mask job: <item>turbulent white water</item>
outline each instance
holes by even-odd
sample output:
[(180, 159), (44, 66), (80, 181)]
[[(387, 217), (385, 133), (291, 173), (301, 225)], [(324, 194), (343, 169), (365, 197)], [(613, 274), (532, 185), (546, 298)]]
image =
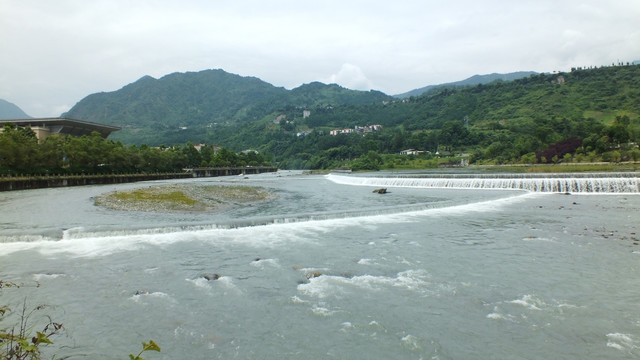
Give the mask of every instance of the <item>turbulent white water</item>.
[[(634, 359), (640, 356), (640, 290), (636, 284), (640, 274), (640, 198), (632, 193), (604, 194), (600, 196), (564, 195), (509, 189), (487, 191), (482, 189), (430, 188), (418, 182), (410, 186), (407, 181), (428, 179), (381, 178), (382, 172), (363, 176), (310, 176), (282, 173), (235, 178), (190, 180), (197, 185), (240, 183), (265, 187), (279, 196), (274, 200), (222, 213), (149, 213), (108, 210), (94, 206), (91, 198), (106, 192), (168, 183), (172, 181), (0, 193), (0, 279), (19, 283), (23, 287), (0, 289), (0, 302), (18, 309), (26, 297), (30, 305), (49, 304), (44, 313), (63, 323), (66, 330), (45, 355), (75, 359), (114, 359), (138, 352), (141, 341), (155, 340), (163, 352), (145, 354), (147, 359), (490, 359), (525, 358), (546, 359)], [(372, 194), (373, 186), (389, 187), (390, 194)], [(15, 313), (0, 324), (4, 326), (17, 318)], [(386, 180), (399, 182), (395, 186), (379, 183)]]
[(558, 193), (605, 193), (609, 194), (626, 193), (640, 193), (640, 174), (586, 174), (581, 176), (574, 174), (548, 174), (535, 176), (501, 175), (467, 175), (463, 176), (447, 175), (412, 177), (366, 177), (329, 174), (326, 178), (337, 183), (351, 185), (399, 187), (442, 188), (465, 189), (496, 189), (523, 190), (535, 192)]

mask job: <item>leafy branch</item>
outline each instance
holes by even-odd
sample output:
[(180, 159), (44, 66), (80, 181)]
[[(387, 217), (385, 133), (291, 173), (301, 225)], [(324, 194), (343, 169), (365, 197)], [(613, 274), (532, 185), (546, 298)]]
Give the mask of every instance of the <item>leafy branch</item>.
[(129, 355), (130, 360), (144, 360), (141, 356), (144, 352), (149, 351), (156, 351), (160, 353), (161, 349), (153, 340), (149, 340), (149, 343), (144, 342), (142, 343), (143, 347), (141, 351), (135, 356), (132, 354)]

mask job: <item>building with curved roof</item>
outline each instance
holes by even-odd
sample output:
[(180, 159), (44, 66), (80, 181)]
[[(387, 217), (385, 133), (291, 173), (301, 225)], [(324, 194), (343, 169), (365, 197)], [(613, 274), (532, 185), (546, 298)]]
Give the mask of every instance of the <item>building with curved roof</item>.
[(107, 138), (112, 132), (120, 130), (120, 127), (106, 125), (80, 120), (62, 117), (55, 118), (39, 118), (17, 119), (10, 119), (0, 120), (0, 131), (8, 124), (14, 124), (20, 127), (28, 127), (32, 129), (40, 141), (44, 140), (48, 136), (54, 134), (59, 134), (75, 136), (89, 135), (94, 131), (99, 133), (103, 138)]

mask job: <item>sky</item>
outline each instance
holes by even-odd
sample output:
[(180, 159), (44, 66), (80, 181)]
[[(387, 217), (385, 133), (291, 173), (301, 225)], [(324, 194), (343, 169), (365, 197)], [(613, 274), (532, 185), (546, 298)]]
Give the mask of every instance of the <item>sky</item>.
[(520, 71), (570, 71), (571, 67), (598, 66), (640, 60), (640, 0), (451, 0), (447, 1), (425, 0), (337, 0), (310, 1), (300, 0), (180, 0), (0, 0), (0, 98), (13, 103), (33, 117), (59, 116), (91, 93), (114, 91), (147, 75), (159, 78), (170, 73), (219, 69), (239, 75), (257, 77), (276, 86), (290, 89), (315, 81), (334, 83), (355, 90), (377, 90), (393, 95), (430, 85), (462, 80), (474, 75)]

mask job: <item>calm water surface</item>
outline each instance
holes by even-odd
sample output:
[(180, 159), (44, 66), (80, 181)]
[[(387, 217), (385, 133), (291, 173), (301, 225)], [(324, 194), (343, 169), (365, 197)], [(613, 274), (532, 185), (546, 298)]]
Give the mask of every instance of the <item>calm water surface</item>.
[[(142, 341), (153, 339), (162, 347), (162, 353), (148, 353), (148, 359), (586, 359), (634, 359), (640, 357), (640, 198), (637, 194), (597, 195), (567, 195), (516, 190), (442, 189), (394, 186), (384, 195), (371, 193), (374, 187), (336, 177), (283, 172), (256, 176), (190, 180), (198, 185), (238, 184), (262, 186), (279, 195), (275, 200), (216, 214), (165, 214), (108, 210), (94, 206), (91, 198), (105, 192), (164, 184), (173, 181), (23, 191), (0, 193), (0, 279), (24, 284), (20, 289), (2, 289), (0, 300), (16, 308), (26, 297), (29, 305), (48, 304), (46, 312), (67, 329), (55, 338), (48, 352), (73, 359), (116, 359), (138, 352)], [(204, 274), (220, 276), (217, 280), (205, 280)]]

